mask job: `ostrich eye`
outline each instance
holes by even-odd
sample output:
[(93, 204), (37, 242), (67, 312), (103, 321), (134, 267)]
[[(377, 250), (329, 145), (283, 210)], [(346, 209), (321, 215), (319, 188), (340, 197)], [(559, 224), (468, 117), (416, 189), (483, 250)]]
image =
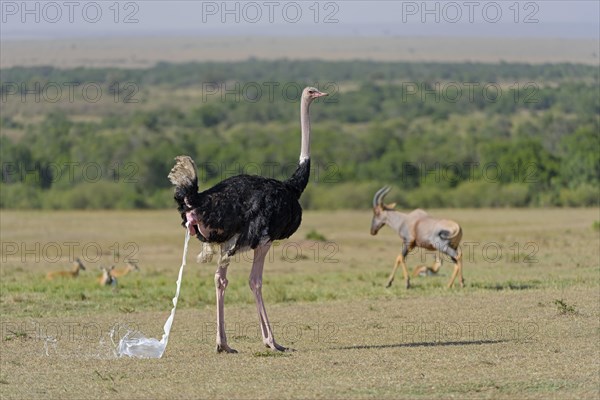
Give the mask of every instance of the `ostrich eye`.
[(309, 92), (310, 94), (314, 94), (316, 92), (314, 90), (310, 90)]

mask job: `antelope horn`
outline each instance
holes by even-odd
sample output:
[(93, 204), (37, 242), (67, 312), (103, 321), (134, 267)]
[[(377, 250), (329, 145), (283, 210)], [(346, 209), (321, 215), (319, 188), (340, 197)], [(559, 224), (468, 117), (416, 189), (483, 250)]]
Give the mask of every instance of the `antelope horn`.
[(377, 206), (379, 203), (379, 197), (381, 193), (385, 188), (384, 186), (383, 188), (381, 188), (374, 194), (373, 201), (373, 208), (377, 207)]
[(383, 197), (392, 189), (388, 186), (387, 186), (380, 188), (375, 194), (373, 200), (373, 206), (374, 208), (381, 204), (383, 200)]
[(384, 191), (382, 193), (380, 199), (380, 203), (383, 203), (383, 200), (387, 194), (391, 191), (391, 187), (387, 186), (386, 186)]

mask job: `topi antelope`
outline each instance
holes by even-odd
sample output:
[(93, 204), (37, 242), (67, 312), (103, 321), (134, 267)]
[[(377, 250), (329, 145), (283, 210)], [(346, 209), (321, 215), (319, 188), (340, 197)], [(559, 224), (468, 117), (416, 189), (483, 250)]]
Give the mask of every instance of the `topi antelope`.
[[(462, 229), (459, 224), (451, 220), (434, 218), (420, 208), (406, 214), (394, 210), (395, 204), (383, 204), (384, 196), (392, 189), (388, 187), (383, 187), (376, 192), (373, 199), (373, 215), (371, 227), (371, 234), (376, 235), (381, 228), (386, 224), (400, 235), (403, 241), (402, 252), (397, 258), (392, 272), (387, 283), (387, 287), (391, 287), (397, 268), (402, 265), (406, 288), (410, 288), (410, 280), (405, 260), (409, 252), (417, 246), (429, 250), (437, 250), (449, 256), (455, 264), (454, 270), (447, 287), (452, 287), (458, 274), (460, 286), (464, 287), (464, 281), (462, 273), (462, 254), (459, 246), (462, 235)], [(426, 269), (436, 273), (441, 263), (434, 266)]]
[(68, 277), (77, 278), (79, 274), (80, 270), (85, 270), (85, 268), (83, 264), (79, 258), (76, 258), (73, 263), (73, 269), (70, 271), (57, 271), (49, 272), (46, 276), (48, 280), (51, 280), (57, 277)]
[(100, 270), (102, 271), (102, 275), (99, 278), (99, 282), (101, 286), (109, 286), (107, 285), (116, 286), (117, 284), (117, 280), (112, 274), (113, 271), (115, 267), (113, 264), (111, 267), (100, 266)]
[(113, 270), (111, 273), (112, 276), (116, 278), (117, 277), (121, 277), (126, 275), (131, 272), (135, 271), (139, 271), (139, 267), (138, 267), (137, 263), (131, 262), (132, 261), (128, 262), (127, 262), (126, 266), (123, 268), (117, 270)]

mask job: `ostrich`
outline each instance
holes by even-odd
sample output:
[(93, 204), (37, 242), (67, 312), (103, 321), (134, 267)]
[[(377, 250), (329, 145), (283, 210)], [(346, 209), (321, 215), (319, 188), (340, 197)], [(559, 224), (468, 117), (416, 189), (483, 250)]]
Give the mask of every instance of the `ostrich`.
[(303, 90), (300, 102), (301, 140), (301, 151), (298, 165), (291, 177), (284, 181), (259, 176), (241, 175), (229, 178), (198, 194), (198, 182), (195, 162), (188, 156), (177, 156), (175, 165), (168, 176), (175, 189), (175, 199), (184, 224), (204, 244), (217, 244), (220, 248), (217, 271), (214, 278), (216, 290), (217, 320), (216, 352), (238, 353), (227, 344), (224, 322), (224, 293), (228, 283), (226, 276), (231, 257), (239, 251), (254, 250), (254, 256), (248, 284), (255, 297), (261, 331), (264, 345), (272, 350), (283, 351), (290, 350), (275, 342), (262, 297), (262, 277), (265, 258), (273, 241), (285, 239), (295, 233), (301, 223), (302, 211), (299, 201), (301, 195), (308, 183), (310, 170), (310, 129), (309, 108), (314, 99), (329, 95), (311, 87), (307, 87)]
[[(375, 236), (386, 223), (400, 236), (403, 242), (402, 252), (397, 258), (393, 270), (388, 279), (387, 287), (390, 287), (394, 279), (396, 271), (401, 264), (402, 266), (406, 289), (410, 288), (410, 280), (405, 260), (409, 252), (415, 247), (419, 247), (429, 250), (437, 250), (449, 256), (455, 264), (453, 273), (447, 287), (452, 287), (458, 274), (459, 283), (462, 288), (464, 284), (462, 269), (462, 253), (459, 246), (462, 236), (462, 229), (458, 223), (450, 220), (434, 218), (420, 208), (406, 214), (394, 210), (395, 204), (384, 204), (383, 199), (390, 190), (390, 187), (383, 187), (376, 192), (373, 199), (373, 216), (371, 226), (371, 234)], [(436, 273), (441, 265), (441, 261), (438, 265), (436, 256), (436, 263), (432, 268), (425, 267), (425, 269)], [(424, 271), (420, 267), (417, 272)]]

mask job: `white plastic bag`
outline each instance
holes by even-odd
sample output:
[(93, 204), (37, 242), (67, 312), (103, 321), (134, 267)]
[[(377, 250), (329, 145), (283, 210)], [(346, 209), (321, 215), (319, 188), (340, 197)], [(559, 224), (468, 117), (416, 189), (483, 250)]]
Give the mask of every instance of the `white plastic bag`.
[(186, 225), (186, 230), (182, 262), (176, 284), (176, 293), (173, 299), (173, 306), (171, 313), (164, 326), (164, 332), (161, 340), (153, 338), (146, 338), (140, 331), (128, 332), (119, 342), (116, 351), (120, 357), (125, 356), (141, 358), (161, 358), (165, 351), (168, 342), (169, 336), (174, 318), (181, 285), (183, 269), (186, 264), (186, 259), (190, 234), (189, 230)]

